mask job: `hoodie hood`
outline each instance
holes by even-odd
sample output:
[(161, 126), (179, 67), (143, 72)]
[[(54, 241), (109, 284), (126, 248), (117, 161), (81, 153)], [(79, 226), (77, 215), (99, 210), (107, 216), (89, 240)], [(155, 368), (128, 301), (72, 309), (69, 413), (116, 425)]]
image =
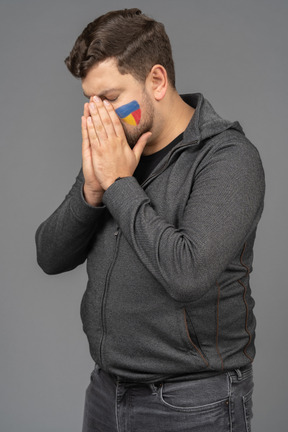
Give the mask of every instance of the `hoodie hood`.
[(181, 95), (181, 97), (184, 101), (195, 109), (194, 115), (184, 133), (183, 141), (198, 141), (213, 137), (228, 129), (233, 129), (245, 135), (241, 126), (238, 121), (232, 122), (221, 118), (215, 111), (207, 99), (205, 99), (201, 93), (195, 93), (193, 94), (189, 94)]

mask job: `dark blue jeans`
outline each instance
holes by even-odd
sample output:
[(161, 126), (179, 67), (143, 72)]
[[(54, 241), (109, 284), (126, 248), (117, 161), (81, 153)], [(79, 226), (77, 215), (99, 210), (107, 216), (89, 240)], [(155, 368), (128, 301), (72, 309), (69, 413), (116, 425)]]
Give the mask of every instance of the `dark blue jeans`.
[(91, 376), (91, 382), (87, 389), (82, 432), (251, 432), (253, 382), (252, 367), (241, 370), (237, 369), (217, 376), (198, 380), (156, 384), (145, 384), (125, 383), (113, 377), (96, 367)]

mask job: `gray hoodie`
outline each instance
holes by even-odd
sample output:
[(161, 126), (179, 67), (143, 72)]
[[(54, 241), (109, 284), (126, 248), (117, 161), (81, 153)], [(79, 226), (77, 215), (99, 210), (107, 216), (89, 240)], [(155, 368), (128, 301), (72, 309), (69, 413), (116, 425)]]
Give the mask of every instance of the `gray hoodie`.
[(61, 205), (38, 229), (36, 235), (38, 263), (46, 273), (55, 274), (70, 270), (87, 260), (88, 284), (80, 306), (83, 328), (88, 338), (92, 358), (101, 368), (128, 381), (149, 382), (181, 378), (191, 379), (247, 365), (254, 360), (255, 318), (253, 312), (254, 303), (249, 284), (249, 276), (252, 270), (253, 248), (256, 230), (263, 208), (264, 190), (264, 173), (258, 151), (246, 138), (238, 122), (231, 123), (219, 117), (206, 99), (200, 93), (182, 96), (185, 101), (196, 109), (181, 141), (166, 156), (141, 186), (133, 176), (113, 183), (104, 194), (102, 206), (95, 208), (88, 205), (83, 198), (83, 174), (81, 170), (72, 188)]

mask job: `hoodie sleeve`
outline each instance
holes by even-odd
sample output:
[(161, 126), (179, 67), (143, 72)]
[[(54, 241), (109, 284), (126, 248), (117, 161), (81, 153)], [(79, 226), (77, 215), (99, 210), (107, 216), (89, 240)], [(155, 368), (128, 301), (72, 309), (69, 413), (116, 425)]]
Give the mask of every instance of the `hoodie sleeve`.
[[(111, 185), (105, 193), (103, 199), (112, 215), (117, 221), (126, 238), (146, 267), (176, 301), (185, 302), (193, 301), (201, 297), (213, 285), (235, 256), (249, 235), (255, 230), (263, 209), (264, 185), (264, 174), (258, 151), (245, 137), (240, 143), (232, 140), (217, 147), (198, 167), (189, 199), (187, 203), (183, 219), (177, 228), (168, 223), (156, 213), (147, 195), (134, 178), (125, 178)], [(171, 197), (176, 206), (178, 197)]]
[(83, 194), (84, 176), (81, 168), (74, 184), (65, 199), (55, 212), (37, 228), (36, 239), (37, 261), (41, 268), (48, 274), (56, 274), (71, 270), (86, 260), (92, 238), (94, 237), (102, 222), (106, 211), (105, 206), (93, 207), (86, 203)]

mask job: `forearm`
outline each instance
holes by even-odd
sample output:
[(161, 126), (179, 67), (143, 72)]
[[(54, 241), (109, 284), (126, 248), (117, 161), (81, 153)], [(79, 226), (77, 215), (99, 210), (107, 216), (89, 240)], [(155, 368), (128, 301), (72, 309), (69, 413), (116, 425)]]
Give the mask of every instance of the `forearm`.
[[(264, 183), (261, 166), (257, 160), (253, 162), (253, 156), (239, 154), (239, 164), (234, 149), (224, 159), (221, 153), (209, 164), (201, 169), (201, 173), (195, 181), (182, 218), (176, 226), (166, 221), (164, 213), (160, 216), (144, 191), (132, 177), (114, 183), (105, 193), (103, 200), (112, 215), (116, 220), (127, 240), (146, 267), (168, 292), (171, 297), (178, 301), (192, 301), (202, 296), (215, 283), (220, 275), (227, 267), (257, 225), (262, 211), (263, 203)], [(177, 201), (178, 197), (174, 196), (170, 199)]]
[(63, 202), (55, 212), (45, 221), (40, 225), (36, 233), (37, 260), (41, 268), (48, 274), (54, 274), (64, 272), (72, 269), (85, 261), (92, 240), (95, 236), (98, 228), (102, 221), (105, 211), (105, 207), (101, 206), (96, 209), (85, 202), (82, 192), (83, 184), (83, 177), (81, 171), (71, 190)]
[(205, 289), (209, 286), (213, 276), (205, 268), (201, 255), (203, 248), (198, 246), (198, 240), (187, 231), (178, 229), (157, 214), (148, 197), (132, 177), (122, 180), (107, 190), (104, 196), (104, 201), (112, 215), (116, 220), (125, 237), (137, 255), (150, 272), (167, 291), (169, 295), (177, 301), (190, 301), (201, 293), (196, 288)]

